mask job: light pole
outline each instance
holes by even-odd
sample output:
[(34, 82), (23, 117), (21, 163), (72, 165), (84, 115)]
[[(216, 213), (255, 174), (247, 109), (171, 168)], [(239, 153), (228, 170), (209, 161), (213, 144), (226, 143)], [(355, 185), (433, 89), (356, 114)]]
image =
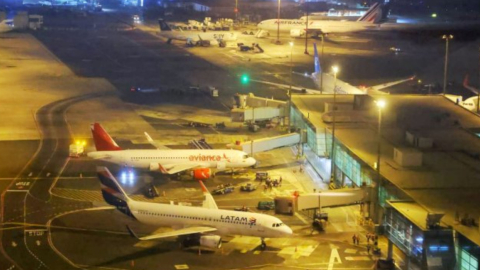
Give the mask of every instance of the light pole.
[(379, 204), (378, 200), (380, 199), (379, 196), (380, 187), (381, 183), (380, 167), (381, 157), (381, 136), (382, 114), (382, 109), (386, 107), (386, 102), (383, 100), (379, 100), (375, 102), (378, 109), (378, 121), (377, 142), (377, 161), (376, 166), (377, 178), (376, 193), (377, 199), (378, 197), (377, 202), (375, 205), (375, 217), (377, 220), (378, 223), (379, 221)]
[(235, 11), (234, 9), (235, 15), (235, 20), (237, 24), (238, 22), (238, 0), (235, 0)]
[(303, 3), (305, 4), (306, 14), (306, 21), (305, 44), (305, 49), (304, 54), (308, 55), (309, 54), (308, 51), (308, 23), (309, 19), (308, 8), (308, 4), (307, 2)]
[(453, 35), (444, 35), (443, 34), (442, 39), (445, 39), (446, 43), (445, 57), (444, 66), (444, 74), (443, 91), (444, 96), (446, 93), (447, 78), (448, 60), (449, 44), (449, 40), (453, 39)]
[[(479, 85), (478, 83), (477, 98), (477, 114), (479, 113), (480, 109), (480, 57), (479, 60), (479, 64), (478, 75), (478, 79)], [(479, 48), (479, 58), (480, 56), (480, 46)]]
[(281, 0), (278, 0), (278, 4), (277, 19), (277, 37), (276, 44), (280, 44), (279, 36), (280, 28), (280, 16), (281, 4)]
[(335, 179), (335, 172), (334, 170), (335, 166), (334, 162), (335, 156), (335, 144), (334, 146), (335, 140), (335, 130), (336, 102), (336, 90), (337, 74), (339, 70), (338, 66), (334, 66), (333, 65), (332, 70), (334, 74), (334, 78), (333, 99), (332, 120), (332, 128), (331, 157), (331, 176), (330, 183), (334, 183)]
[[(319, 60), (320, 64), (321, 67), (322, 65), (321, 63), (323, 59), (324, 45), (324, 34), (321, 34), (321, 55)], [(321, 70), (320, 79), (320, 92), (322, 95), (323, 91), (323, 70)]]
[(289, 92), (293, 91), (292, 90), (292, 86), (293, 82), (292, 81), (293, 65), (293, 50), (294, 42), (292, 41), (289, 42), (290, 48), (290, 81)]
[[(288, 93), (289, 102), (288, 103), (288, 107), (290, 111), (291, 102), (292, 86), (293, 82), (292, 82), (293, 64), (293, 55), (292, 55), (294, 43), (295, 42), (291, 41), (289, 42), (290, 48), (290, 85)], [(291, 129), (291, 123), (290, 112), (289, 115), (289, 132)]]

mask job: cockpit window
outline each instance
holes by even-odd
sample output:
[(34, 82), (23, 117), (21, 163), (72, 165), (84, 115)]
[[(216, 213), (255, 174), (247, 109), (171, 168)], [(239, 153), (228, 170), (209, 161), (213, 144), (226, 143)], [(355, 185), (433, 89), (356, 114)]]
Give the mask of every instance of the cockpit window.
[(279, 227), (283, 225), (283, 223), (276, 223), (272, 224), (272, 227)]
[(250, 156), (247, 155), (243, 155), (243, 159), (246, 159)]

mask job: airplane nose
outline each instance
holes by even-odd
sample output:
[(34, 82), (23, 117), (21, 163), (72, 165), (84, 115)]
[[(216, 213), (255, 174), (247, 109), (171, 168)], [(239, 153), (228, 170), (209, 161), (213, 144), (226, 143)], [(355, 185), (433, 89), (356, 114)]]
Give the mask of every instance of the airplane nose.
[(253, 168), (255, 168), (257, 166), (257, 162), (256, 159), (255, 159), (251, 157), (249, 157), (247, 163)]
[(283, 226), (285, 227), (282, 229), (284, 229), (284, 233), (287, 235), (292, 235), (293, 232), (291, 228), (287, 226)]

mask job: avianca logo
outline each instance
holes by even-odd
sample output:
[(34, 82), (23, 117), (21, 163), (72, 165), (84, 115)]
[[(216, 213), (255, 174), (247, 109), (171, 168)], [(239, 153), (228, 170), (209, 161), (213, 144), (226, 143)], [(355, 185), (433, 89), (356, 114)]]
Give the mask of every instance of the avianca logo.
[[(200, 154), (196, 155), (190, 155), (189, 158), (190, 161), (217, 161), (217, 162), (222, 160), (222, 156), (218, 155), (205, 155)], [(230, 158), (227, 157), (225, 153), (223, 155), (223, 159), (230, 163)]]

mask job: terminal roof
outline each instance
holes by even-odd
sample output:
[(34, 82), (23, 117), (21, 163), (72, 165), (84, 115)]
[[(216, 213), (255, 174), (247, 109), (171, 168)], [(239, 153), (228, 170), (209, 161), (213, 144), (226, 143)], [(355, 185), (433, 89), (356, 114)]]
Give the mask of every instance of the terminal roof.
[[(385, 100), (387, 105), (382, 112), (381, 167), (381, 175), (423, 207), (433, 212), (445, 212), (442, 222), (458, 231), (480, 246), (480, 234), (478, 228), (464, 226), (455, 221), (455, 215), (473, 217), (478, 221), (480, 211), (480, 139), (473, 131), (480, 129), (480, 117), (447, 99), (442, 96), (382, 95), (377, 97)], [(373, 101), (374, 97), (367, 96), (337, 95), (337, 101), (354, 103), (357, 107), (351, 112), (357, 116), (361, 115), (361, 121), (336, 123), (336, 138), (343, 145), (373, 169), (377, 158), (377, 145), (378, 109)], [(331, 130), (331, 124), (324, 123), (322, 119), (325, 108), (324, 104), (333, 101), (333, 95), (292, 95), (292, 106), (298, 109), (306, 120), (320, 133), (326, 128)], [(403, 167), (395, 162), (393, 156), (394, 148), (410, 147), (405, 138), (407, 131), (425, 138), (432, 138), (433, 148), (419, 149), (422, 153), (422, 165), (418, 167)]]

